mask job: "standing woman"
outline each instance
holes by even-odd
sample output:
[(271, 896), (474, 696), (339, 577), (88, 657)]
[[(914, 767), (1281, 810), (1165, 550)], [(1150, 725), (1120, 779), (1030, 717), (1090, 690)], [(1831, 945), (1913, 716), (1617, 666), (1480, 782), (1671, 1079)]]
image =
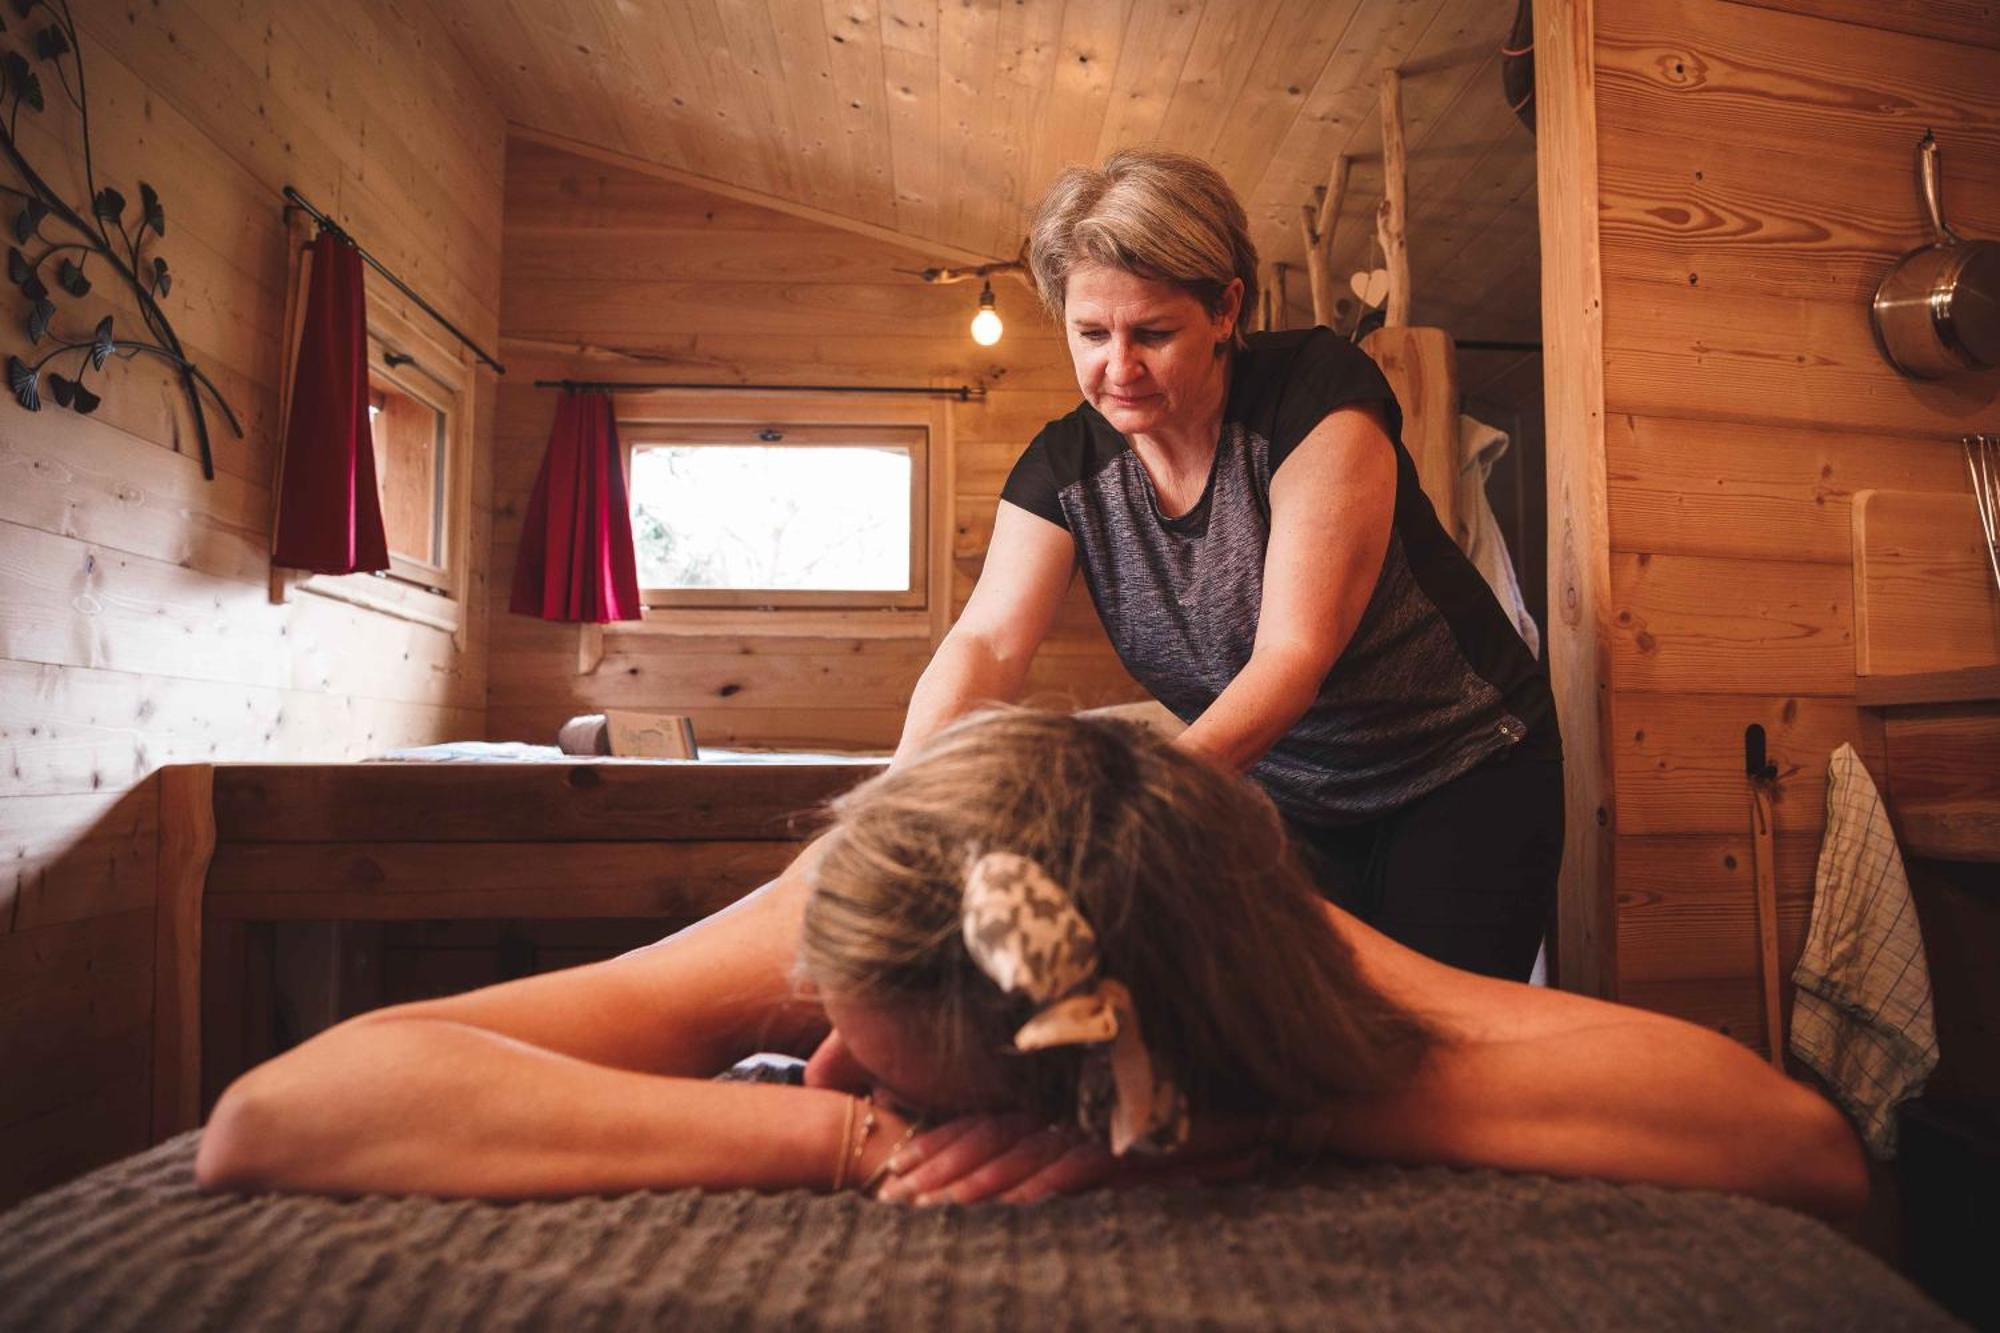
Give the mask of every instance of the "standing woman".
[(1121, 662), (1162, 703), (1189, 725), (1177, 743), (1254, 778), (1271, 794), (1327, 896), (1394, 939), (1460, 969), (1526, 980), (1551, 913), (1564, 833), (1561, 749), (1549, 682), (1486, 584), (1440, 525), (1400, 441), (1401, 409), (1369, 357), (1326, 329), (1244, 335), (1239, 317), (1256, 299), (1258, 261), (1241, 204), (1219, 174), (1199, 160), (1160, 151), (1122, 151), (1098, 169), (1072, 168), (1055, 181), (1032, 222), (1028, 259), (1043, 302), (1062, 325), (1084, 402), (1037, 434), (1006, 481), (981, 581), (915, 689), (898, 758), (981, 701), (1015, 699), (1078, 567)]

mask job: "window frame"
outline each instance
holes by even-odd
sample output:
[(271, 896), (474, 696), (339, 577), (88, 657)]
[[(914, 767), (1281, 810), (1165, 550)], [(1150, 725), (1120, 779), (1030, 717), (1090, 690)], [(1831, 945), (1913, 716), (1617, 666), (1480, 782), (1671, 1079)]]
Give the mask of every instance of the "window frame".
[[(758, 431), (777, 430), (796, 440), (801, 433), (820, 437), (797, 444), (803, 448), (862, 443), (908, 444), (911, 449), (910, 585), (903, 591), (687, 589), (642, 589), (642, 631), (697, 634), (864, 634), (870, 637), (941, 637), (950, 615), (952, 454), (950, 413), (943, 398), (831, 393), (815, 390), (740, 392), (651, 388), (612, 394), (629, 499), (632, 451), (639, 446), (677, 443), (691, 435), (719, 442), (758, 443)], [(630, 631), (630, 622), (606, 628)]]
[[(476, 392), (474, 369), (465, 350), (436, 338), (374, 272), (364, 272), (367, 360), (371, 387), (380, 382), (441, 412), (444, 422), (443, 569), (392, 554), (388, 572), (339, 575), (270, 567), (270, 600), (281, 604), (302, 591), (448, 632), (459, 649), (467, 647), (468, 601), (472, 587), (472, 490)], [(314, 230), (310, 220), (295, 214), (290, 232), (292, 253), (281, 386), (278, 462), (273, 484), (274, 498), (282, 485), (283, 449), (311, 269), (310, 246)]]
[[(801, 449), (882, 446), (907, 449), (910, 459), (908, 581), (903, 589), (777, 589), (640, 587), (642, 603), (650, 609), (766, 608), (770, 609), (921, 610), (927, 606), (928, 438), (923, 428), (906, 425), (830, 425), (823, 423), (793, 424), (685, 423), (667, 427), (655, 421), (633, 424), (633, 434), (671, 431), (672, 439), (632, 439), (624, 422), (619, 425), (623, 464), (630, 493), (634, 454), (645, 448), (688, 446), (756, 446)], [(779, 441), (761, 438), (769, 432), (783, 435)]]

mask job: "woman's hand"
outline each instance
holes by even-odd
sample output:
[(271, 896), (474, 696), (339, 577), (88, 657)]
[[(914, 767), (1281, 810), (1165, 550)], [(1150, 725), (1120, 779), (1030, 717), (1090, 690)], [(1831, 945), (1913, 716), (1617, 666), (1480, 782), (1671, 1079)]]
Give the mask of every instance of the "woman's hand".
[(1083, 1139), (1080, 1133), (1047, 1124), (1026, 1114), (963, 1116), (919, 1136), (899, 1153), (877, 1197), (887, 1201), (926, 1204), (949, 1202), (966, 1203), (994, 1199), (1010, 1202), (1029, 1202), (1059, 1194), (1076, 1192), (1110, 1182), (1118, 1162), (1101, 1146)]
[(1026, 1203), (1101, 1187), (1119, 1188), (1147, 1184), (1204, 1184), (1239, 1179), (1260, 1161), (1255, 1127), (1249, 1122), (1223, 1124), (1195, 1136), (1185, 1148), (1171, 1155), (1117, 1157), (1073, 1128), (1049, 1125), (1024, 1114), (961, 1117), (917, 1137), (898, 1155), (877, 1198), (921, 1205), (989, 1201)]

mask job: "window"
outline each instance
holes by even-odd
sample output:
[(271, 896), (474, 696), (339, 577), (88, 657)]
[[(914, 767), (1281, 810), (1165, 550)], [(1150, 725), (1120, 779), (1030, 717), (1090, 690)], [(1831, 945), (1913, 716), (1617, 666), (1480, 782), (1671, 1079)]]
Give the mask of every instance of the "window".
[[(384, 574), (322, 575), (272, 568), (272, 600), (286, 601), (296, 590), (344, 601), (464, 636), (463, 600), (469, 556), (472, 373), (461, 354), (437, 341), (414, 320), (404, 319), (370, 274), (367, 289), (369, 412), (380, 501), (391, 566)], [(291, 319), (282, 384), (291, 384), (311, 261), (294, 259)], [(295, 232), (295, 255), (304, 253), (303, 230)]]
[(397, 352), (370, 336), (369, 412), (380, 502), (391, 565), (389, 576), (448, 597), (456, 595), (462, 571), (453, 557), (453, 530), (460, 520), (452, 512), (450, 483), (456, 468), (453, 427), (457, 395), (413, 357)]
[(925, 604), (924, 567), (926, 439), (921, 429), (803, 425), (779, 427), (705, 426), (628, 427), (629, 488), (641, 588), (648, 606), (720, 606), (921, 607)]

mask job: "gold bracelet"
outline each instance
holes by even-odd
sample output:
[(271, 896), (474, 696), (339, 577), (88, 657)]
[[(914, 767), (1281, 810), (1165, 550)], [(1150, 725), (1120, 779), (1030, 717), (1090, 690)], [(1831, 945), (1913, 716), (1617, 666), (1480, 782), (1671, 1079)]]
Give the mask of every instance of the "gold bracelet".
[(910, 1144), (922, 1128), (921, 1122), (912, 1122), (882, 1161), (862, 1184), (859, 1189), (863, 1195), (873, 1197), (878, 1189), (888, 1176), (901, 1173), (894, 1169), (894, 1164), (901, 1151)]
[(832, 1192), (838, 1194), (844, 1189), (849, 1167), (849, 1146), (852, 1139), (856, 1105), (859, 1099), (849, 1096), (844, 1109), (843, 1128), (836, 1158), (836, 1168), (832, 1185)]
[(853, 1167), (858, 1164), (877, 1125), (877, 1112), (874, 1103), (857, 1097), (855, 1101), (862, 1107), (863, 1112), (859, 1133), (854, 1140), (840, 1176), (844, 1183)]

